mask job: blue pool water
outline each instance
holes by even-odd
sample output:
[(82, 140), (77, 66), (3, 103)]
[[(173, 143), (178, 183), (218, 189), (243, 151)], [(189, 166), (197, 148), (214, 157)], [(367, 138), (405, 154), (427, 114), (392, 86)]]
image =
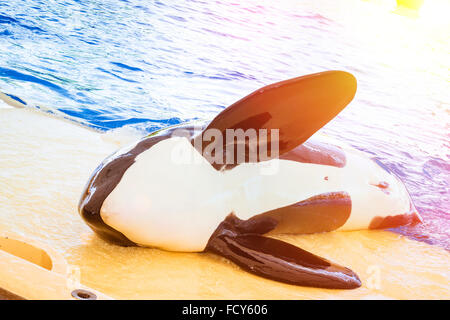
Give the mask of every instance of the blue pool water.
[(404, 180), (425, 220), (422, 226), (402, 228), (395, 231), (450, 249), (450, 226), (449, 101), (448, 25), (444, 21), (400, 15), (381, 1), (290, 1), (223, 1), (61, 0), (0, 0), (0, 91), (16, 97), (31, 107), (62, 113), (74, 120), (100, 130), (108, 130), (124, 126), (132, 126), (146, 132), (193, 119), (208, 119), (241, 97), (266, 84), (305, 74), (332, 69), (347, 70), (358, 78), (358, 94), (348, 108), (323, 130), (377, 157)]

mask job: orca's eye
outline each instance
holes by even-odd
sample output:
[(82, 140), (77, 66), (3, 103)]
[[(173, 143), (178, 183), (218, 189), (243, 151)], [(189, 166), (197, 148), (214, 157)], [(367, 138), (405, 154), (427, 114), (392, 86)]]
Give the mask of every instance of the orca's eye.
[(380, 181), (382, 182), (379, 182), (376, 186), (382, 189), (387, 189), (389, 187), (389, 183), (384, 181)]
[(381, 191), (389, 195), (390, 194), (389, 189), (389, 183), (385, 181), (381, 181), (376, 184), (374, 183), (372, 183), (370, 184), (380, 189), (380, 191)]

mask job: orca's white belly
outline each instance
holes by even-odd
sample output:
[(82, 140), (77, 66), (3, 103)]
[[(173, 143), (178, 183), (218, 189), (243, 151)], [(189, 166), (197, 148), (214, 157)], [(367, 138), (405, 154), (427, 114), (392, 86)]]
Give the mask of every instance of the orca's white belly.
[(186, 138), (174, 137), (159, 142), (136, 157), (134, 164), (125, 172), (120, 182), (104, 201), (101, 210), (101, 215), (106, 224), (121, 232), (130, 240), (140, 245), (157, 247), (173, 251), (203, 251), (210, 237), (219, 224), (232, 212), (240, 219), (246, 220), (258, 214), (293, 204), (317, 195), (335, 192), (345, 192), (351, 197), (351, 213), (349, 218), (339, 230), (367, 229), (374, 218), (402, 214), (410, 211), (410, 198), (404, 186), (398, 179), (364, 156), (361, 152), (345, 148), (346, 165), (341, 168), (335, 166), (306, 163), (288, 160), (277, 159), (256, 163), (243, 163), (231, 170), (217, 171), (191, 144)]

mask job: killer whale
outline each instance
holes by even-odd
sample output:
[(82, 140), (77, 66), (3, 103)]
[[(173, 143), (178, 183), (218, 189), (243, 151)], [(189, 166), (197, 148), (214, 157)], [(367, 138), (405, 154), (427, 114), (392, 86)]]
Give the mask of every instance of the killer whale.
[[(360, 286), (360, 280), (354, 272), (289, 244), (266, 236), (279, 233), (306, 233), (392, 227), (421, 221), (403, 184), (390, 172), (358, 151), (311, 136), (334, 117), (352, 100), (356, 90), (356, 80), (351, 74), (340, 71), (329, 71), (283, 81), (260, 89), (227, 108), (209, 123), (200, 128), (187, 125), (159, 132), (118, 151), (103, 161), (92, 175), (79, 202), (79, 212), (90, 227), (105, 240), (125, 246), (136, 245), (158, 247), (166, 250), (195, 252), (208, 251), (222, 255), (254, 274), (280, 281), (299, 285), (332, 288), (354, 288)], [(242, 163), (214, 162), (203, 155), (209, 139), (202, 139), (206, 131), (213, 129), (223, 133), (230, 129), (250, 129), (278, 129), (278, 156), (270, 159), (247, 159)], [(173, 163), (172, 151), (180, 146), (190, 152), (196, 163)], [(279, 167), (276, 174), (261, 175), (260, 167), (276, 161)], [(212, 141), (219, 150), (227, 150), (225, 141)], [(264, 140), (264, 147), (269, 147), (274, 141)], [(236, 146), (240, 143), (249, 148), (247, 141), (235, 141)], [(176, 136), (180, 129), (184, 130), (185, 136)], [(222, 152), (217, 159), (224, 160), (226, 152)]]

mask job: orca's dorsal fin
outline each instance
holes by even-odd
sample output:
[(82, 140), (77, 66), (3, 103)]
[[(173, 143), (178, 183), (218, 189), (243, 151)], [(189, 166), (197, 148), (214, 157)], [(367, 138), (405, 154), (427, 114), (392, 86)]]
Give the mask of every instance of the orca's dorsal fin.
[[(217, 129), (225, 136), (226, 129), (256, 129), (279, 130), (279, 155), (286, 153), (304, 142), (318, 130), (335, 117), (353, 98), (356, 92), (356, 79), (352, 74), (342, 71), (327, 71), (295, 78), (272, 84), (259, 89), (231, 105), (216, 116), (206, 128), (200, 136), (209, 129)], [(204, 150), (205, 141), (202, 146)]]

